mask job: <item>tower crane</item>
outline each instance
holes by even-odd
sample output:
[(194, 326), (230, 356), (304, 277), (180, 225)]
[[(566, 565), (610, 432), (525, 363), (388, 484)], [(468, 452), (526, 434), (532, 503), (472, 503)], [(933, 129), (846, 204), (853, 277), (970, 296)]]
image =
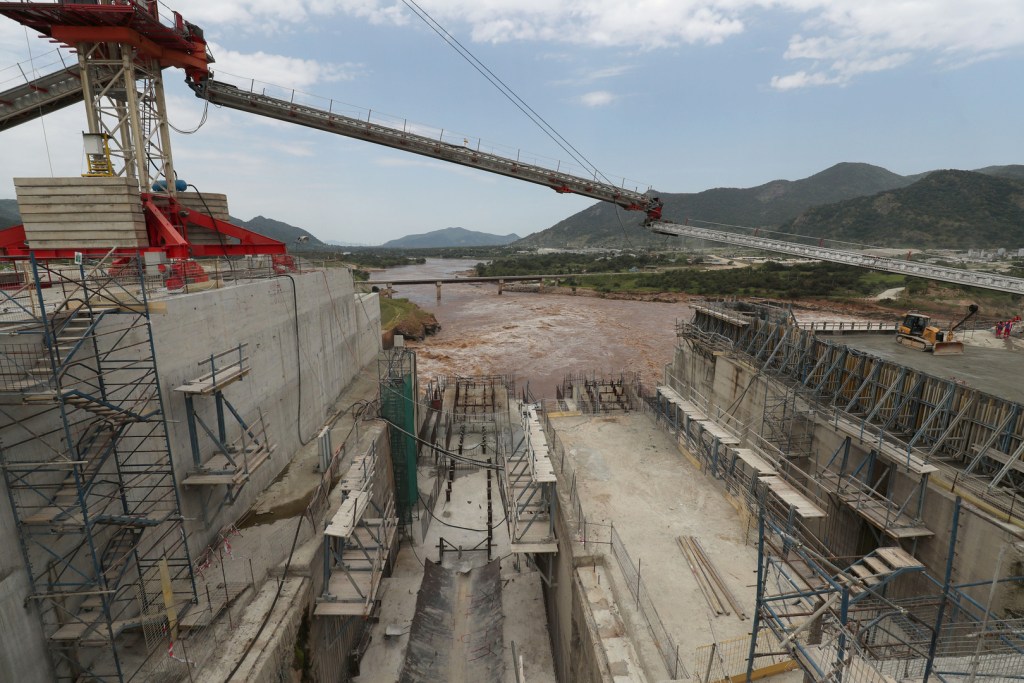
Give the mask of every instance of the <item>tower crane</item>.
[[(149, 250), (165, 252), (170, 258), (251, 254), (285, 254), (285, 245), (182, 204), (177, 198), (182, 186), (174, 173), (161, 71), (169, 66), (184, 69), (186, 81), (198, 97), (218, 105), (398, 149), (542, 185), (560, 193), (574, 193), (644, 214), (644, 227), (658, 234), (699, 239), (1023, 295), (1024, 279), (875, 256), (864, 253), (803, 244), (673, 222), (663, 218), (663, 203), (653, 192), (617, 186), (595, 175), (587, 178), (444, 141), (229, 85), (215, 79), (202, 30), (173, 11), (168, 19), (160, 15), (156, 0), (108, 0), (99, 4), (71, 4), (47, 2), (0, 2), (0, 13), (78, 51), (78, 65), (0, 94), (0, 131), (81, 99), (86, 103), (89, 131), (111, 147), (95, 154), (90, 164), (136, 183), (146, 218)], [(26, 256), (31, 246), (21, 225), (0, 232), (0, 251), (9, 255)], [(66, 249), (44, 250), (43, 256), (68, 256), (83, 249), (69, 245)], [(220, 238), (220, 245), (208, 242), (211, 230)], [(198, 242), (191, 238), (205, 231), (208, 239)]]
[[(140, 199), (136, 209), (144, 215), (146, 238), (143, 244), (117, 250), (129, 253), (140, 251), (164, 252), (170, 259), (186, 259), (198, 256), (232, 256), (250, 254), (286, 254), (285, 244), (181, 204), (177, 194), (186, 189), (175, 173), (163, 81), (164, 68), (182, 68), (190, 80), (209, 77), (209, 58), (202, 30), (175, 12), (162, 17), (156, 0), (109, 0), (97, 3), (1, 2), (0, 13), (77, 52), (78, 64), (0, 94), (0, 130), (76, 102), (84, 101), (87, 127), (88, 176), (122, 178)], [(110, 247), (74, 243), (38, 248), (23, 224), (0, 232), (0, 249), (8, 256), (27, 256), (31, 250), (40, 258), (68, 258), (77, 253), (106, 253)], [(204, 232), (215, 237), (199, 241), (191, 237)]]

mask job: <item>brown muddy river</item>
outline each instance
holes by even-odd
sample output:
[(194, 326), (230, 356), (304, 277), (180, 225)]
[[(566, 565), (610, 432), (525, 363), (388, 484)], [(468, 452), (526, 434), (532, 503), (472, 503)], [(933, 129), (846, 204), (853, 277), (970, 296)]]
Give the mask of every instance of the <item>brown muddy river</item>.
[[(441, 332), (421, 343), (408, 342), (416, 351), (421, 382), (438, 375), (514, 374), (518, 388), (528, 383), (535, 397), (552, 397), (565, 374), (583, 372), (603, 374), (639, 371), (645, 384), (658, 384), (673, 353), (676, 320), (689, 319), (691, 312), (685, 304), (618, 300), (590, 297), (505, 291), (500, 297), (494, 284), (443, 284), (441, 303), (437, 303), (435, 285), (398, 285), (395, 296), (407, 298), (434, 314), (442, 326)], [(477, 261), (430, 259), (426, 264), (405, 266), (373, 273), (374, 280), (428, 277), (451, 277), (471, 269)]]

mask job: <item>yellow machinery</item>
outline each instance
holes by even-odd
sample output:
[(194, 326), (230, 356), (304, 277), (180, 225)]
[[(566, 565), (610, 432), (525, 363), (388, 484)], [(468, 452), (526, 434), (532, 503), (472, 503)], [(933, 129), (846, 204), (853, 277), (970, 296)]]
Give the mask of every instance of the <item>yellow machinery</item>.
[(964, 353), (964, 346), (962, 342), (954, 338), (954, 332), (978, 312), (978, 307), (975, 303), (970, 305), (968, 314), (947, 331), (941, 330), (938, 326), (930, 325), (930, 317), (913, 311), (907, 313), (897, 332), (896, 341), (901, 344), (922, 351), (929, 351), (936, 355), (955, 355)]

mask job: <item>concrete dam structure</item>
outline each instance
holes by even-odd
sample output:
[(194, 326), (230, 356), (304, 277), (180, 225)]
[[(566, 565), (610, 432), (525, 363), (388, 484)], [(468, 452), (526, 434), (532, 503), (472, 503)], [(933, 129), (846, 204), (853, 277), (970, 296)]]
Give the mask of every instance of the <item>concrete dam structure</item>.
[(972, 343), (957, 364), (894, 344), (891, 326), (857, 323), (800, 325), (787, 309), (764, 304), (704, 302), (676, 326), (675, 356), (656, 385), (631, 372), (567, 374), (553, 398), (534, 398), (508, 375), (417, 378), (415, 351), (401, 345), (382, 353), (377, 295), (356, 293), (348, 271), (304, 266), (282, 273), (261, 256), (203, 264), (214, 277), (173, 289), (140, 259), (11, 262), (2, 352), (2, 538), (12, 550), (2, 558), (0, 679), (24, 681), (346, 680), (657, 681), (825, 680), (904, 681), (1017, 680), (1022, 657), (1021, 402), (1012, 374), (1020, 342)]

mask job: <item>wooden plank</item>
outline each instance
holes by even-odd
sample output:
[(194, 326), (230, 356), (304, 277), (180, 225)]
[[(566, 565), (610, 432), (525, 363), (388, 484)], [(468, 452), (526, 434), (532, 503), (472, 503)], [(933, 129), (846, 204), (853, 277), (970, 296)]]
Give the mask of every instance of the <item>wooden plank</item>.
[(18, 177), (14, 178), (15, 187), (80, 187), (84, 186), (129, 188), (129, 179), (122, 177), (94, 177), (69, 176), (65, 177)]
[(876, 584), (880, 581), (871, 569), (861, 564), (854, 564), (849, 568), (852, 572), (866, 583), (870, 585)]
[(209, 373), (199, 378), (189, 381), (173, 390), (184, 393), (204, 395), (212, 393), (248, 375), (251, 369), (243, 365), (245, 358), (243, 362), (239, 362), (221, 369), (216, 374), (216, 383), (214, 383), (214, 375)]
[[(939, 470), (935, 466), (925, 463), (923, 459), (916, 455), (907, 453), (889, 442), (883, 442), (877, 450), (883, 457), (915, 474), (927, 474)], [(840, 418), (833, 422), (840, 431), (856, 439), (860, 442), (865, 442), (864, 435), (870, 438), (871, 434), (862, 434), (861, 425), (852, 422), (844, 418)]]
[(883, 562), (875, 556), (868, 555), (861, 560), (866, 564), (871, 567), (875, 574), (880, 575), (888, 574), (892, 571), (891, 567)]
[[(1024, 472), (1024, 464), (1019, 457), (1015, 458), (1009, 454), (991, 447), (984, 450), (984, 457), (997, 461), (1004, 465), (1011, 463), (1010, 468), (1019, 472)], [(981, 452), (983, 447), (979, 444), (974, 444), (971, 449), (975, 456)]]
[(733, 451), (741, 460), (752, 468), (757, 473), (773, 473), (777, 470), (772, 465), (752, 451), (748, 449), (734, 449)]
[(729, 446), (739, 445), (740, 439), (729, 433), (712, 421), (700, 423), (702, 430), (707, 432), (718, 439), (719, 443)]
[(558, 553), (558, 541), (546, 543), (541, 542), (512, 543), (510, 547), (512, 553)]
[(876, 549), (875, 553), (891, 566), (895, 569), (906, 568), (912, 568), (914, 569), (923, 568), (923, 564), (916, 559), (901, 548), (897, 547), (880, 547)]
[(39, 203), (32, 202), (19, 204), (19, 210), (23, 217), (28, 215), (41, 216), (66, 214), (71, 215), (80, 215), (111, 213), (119, 214), (130, 213), (142, 216), (143, 212), (141, 204), (137, 198), (133, 199), (128, 197), (111, 197), (100, 200), (82, 201), (81, 202), (69, 200), (58, 203), (53, 202)]
[(328, 526), (324, 531), (324, 535), (341, 538), (348, 538), (352, 533), (356, 525), (360, 521), (369, 501), (369, 492), (356, 491), (344, 501)]
[(808, 499), (794, 489), (786, 482), (775, 476), (761, 476), (759, 480), (767, 484), (772, 491), (777, 496), (785, 503), (795, 508), (798, 515), (806, 519), (815, 518), (821, 518), (826, 516), (824, 512)]

